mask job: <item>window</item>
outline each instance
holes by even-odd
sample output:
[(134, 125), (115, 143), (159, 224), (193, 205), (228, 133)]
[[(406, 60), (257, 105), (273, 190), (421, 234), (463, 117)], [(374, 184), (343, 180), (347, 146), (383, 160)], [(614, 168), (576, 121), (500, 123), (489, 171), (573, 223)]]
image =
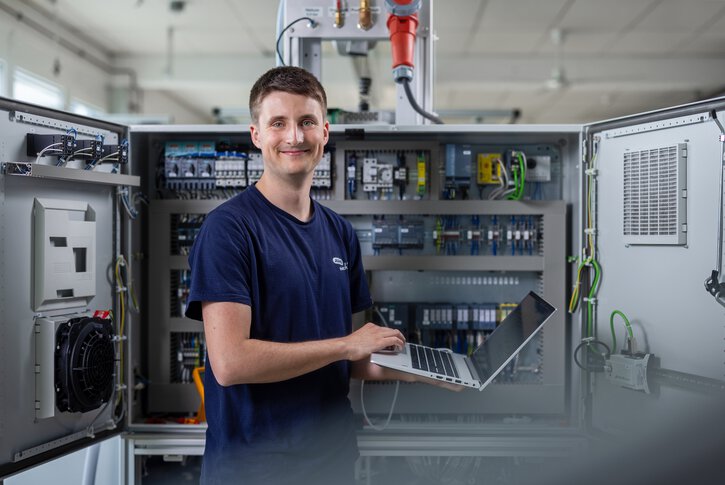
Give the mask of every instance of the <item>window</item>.
[(12, 97), (18, 100), (27, 102), (51, 108), (60, 109), (64, 108), (64, 98), (62, 89), (57, 85), (53, 83), (24, 70), (16, 69), (13, 76), (13, 92)]
[(106, 113), (102, 108), (97, 106), (75, 98), (72, 98), (70, 104), (70, 111), (76, 114), (84, 116), (93, 117), (98, 117)]

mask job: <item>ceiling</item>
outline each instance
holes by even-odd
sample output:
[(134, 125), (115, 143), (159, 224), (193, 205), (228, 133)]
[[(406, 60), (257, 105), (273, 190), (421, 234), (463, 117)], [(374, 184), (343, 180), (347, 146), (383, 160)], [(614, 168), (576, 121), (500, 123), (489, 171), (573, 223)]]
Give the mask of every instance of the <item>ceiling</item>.
[[(485, 116), (493, 110), (521, 110), (520, 123), (584, 123), (693, 101), (725, 92), (725, 2), (712, 0), (433, 0), (436, 59), (434, 107), (447, 121), (472, 122), (475, 116), (487, 122), (508, 121)], [(171, 12), (169, 0), (117, 0), (109, 3), (95, 0), (27, 0), (39, 10), (57, 13), (61, 20), (106, 54), (114, 65), (135, 69), (142, 89), (163, 91), (207, 117), (214, 107), (243, 112), (251, 85), (259, 74), (273, 65), (277, 2), (237, 0), (177, 0), (185, 5), (181, 12)], [(323, 51), (323, 80), (332, 106), (354, 110), (358, 101), (356, 72), (349, 58), (339, 58), (330, 44)], [(396, 91), (390, 77), (388, 43), (379, 43), (368, 58), (372, 77), (371, 109), (394, 109)], [(169, 45), (169, 27), (173, 28), (172, 41)]]

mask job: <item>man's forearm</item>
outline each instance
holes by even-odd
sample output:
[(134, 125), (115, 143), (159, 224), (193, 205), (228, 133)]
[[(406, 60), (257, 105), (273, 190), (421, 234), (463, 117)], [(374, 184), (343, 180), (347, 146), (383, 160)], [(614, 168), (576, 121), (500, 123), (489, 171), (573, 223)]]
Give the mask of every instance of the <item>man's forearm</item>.
[(392, 369), (379, 366), (370, 362), (368, 359), (352, 362), (352, 368), (351, 377), (357, 379), (375, 381), (398, 380), (408, 382), (416, 382), (417, 380), (415, 375), (408, 373), (397, 371)]
[(374, 381), (397, 380), (411, 383), (415, 382), (427, 384), (458, 392), (464, 389), (464, 387), (441, 380), (434, 379), (379, 366), (370, 362), (368, 358), (361, 360), (352, 362), (352, 368), (351, 377), (356, 379)]
[(266, 383), (284, 381), (314, 371), (334, 362), (346, 359), (347, 353), (347, 347), (343, 339), (333, 339), (295, 343), (281, 343), (252, 339), (248, 339), (243, 342), (240, 348), (228, 354), (212, 360), (214, 374), (220, 384), (226, 386), (237, 384)]
[(210, 364), (217, 382), (223, 386), (239, 384), (280, 382), (312, 372), (336, 361), (345, 360), (355, 361), (370, 357), (371, 353), (387, 347), (402, 347), (405, 342), (400, 331), (368, 323), (352, 333), (343, 337), (313, 341), (291, 343), (267, 341), (250, 338), (251, 306), (230, 302), (203, 302), (202, 307), (205, 333)]

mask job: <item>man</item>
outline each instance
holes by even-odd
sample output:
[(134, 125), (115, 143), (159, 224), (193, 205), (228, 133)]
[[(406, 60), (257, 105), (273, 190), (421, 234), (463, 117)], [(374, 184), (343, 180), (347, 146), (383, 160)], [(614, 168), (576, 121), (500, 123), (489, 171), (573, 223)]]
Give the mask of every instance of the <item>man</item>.
[(257, 183), (210, 213), (190, 253), (192, 280), (187, 317), (203, 320), (208, 352), (205, 380), (205, 404), (208, 427), (202, 473), (202, 483), (249, 483), (352, 484), (357, 449), (352, 410), (347, 397), (350, 377), (365, 379), (415, 379), (369, 363), (370, 353), (386, 348), (402, 348), (405, 342), (401, 332), (369, 323), (352, 333), (352, 315), (372, 305), (356, 236), (349, 222), (309, 198), (313, 171), (320, 160), (329, 137), (325, 91), (315, 77), (299, 67), (279, 67), (266, 72), (255, 84), (250, 92), (251, 140), (262, 152), (265, 172)]

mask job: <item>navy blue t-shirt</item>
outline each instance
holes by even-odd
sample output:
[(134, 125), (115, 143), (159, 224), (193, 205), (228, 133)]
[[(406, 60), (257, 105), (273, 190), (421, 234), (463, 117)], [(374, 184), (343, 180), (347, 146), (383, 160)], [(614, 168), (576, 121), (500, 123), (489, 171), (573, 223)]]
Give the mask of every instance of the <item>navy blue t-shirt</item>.
[[(186, 316), (201, 321), (201, 301), (238, 302), (252, 307), (250, 338), (279, 342), (297, 342), (341, 337), (351, 333), (351, 315), (370, 306), (371, 300), (362, 264), (359, 243), (349, 222), (314, 201), (311, 220), (303, 222), (275, 206), (253, 186), (209, 213), (190, 252), (191, 288)], [(337, 466), (340, 472), (352, 476), (357, 449), (351, 405), (348, 399), (350, 368), (349, 361), (338, 361), (311, 373), (278, 383), (220, 386), (207, 359), (205, 377), (205, 406), (208, 425), (202, 475), (203, 483), (282, 483), (286, 478), (296, 483), (312, 474)]]

